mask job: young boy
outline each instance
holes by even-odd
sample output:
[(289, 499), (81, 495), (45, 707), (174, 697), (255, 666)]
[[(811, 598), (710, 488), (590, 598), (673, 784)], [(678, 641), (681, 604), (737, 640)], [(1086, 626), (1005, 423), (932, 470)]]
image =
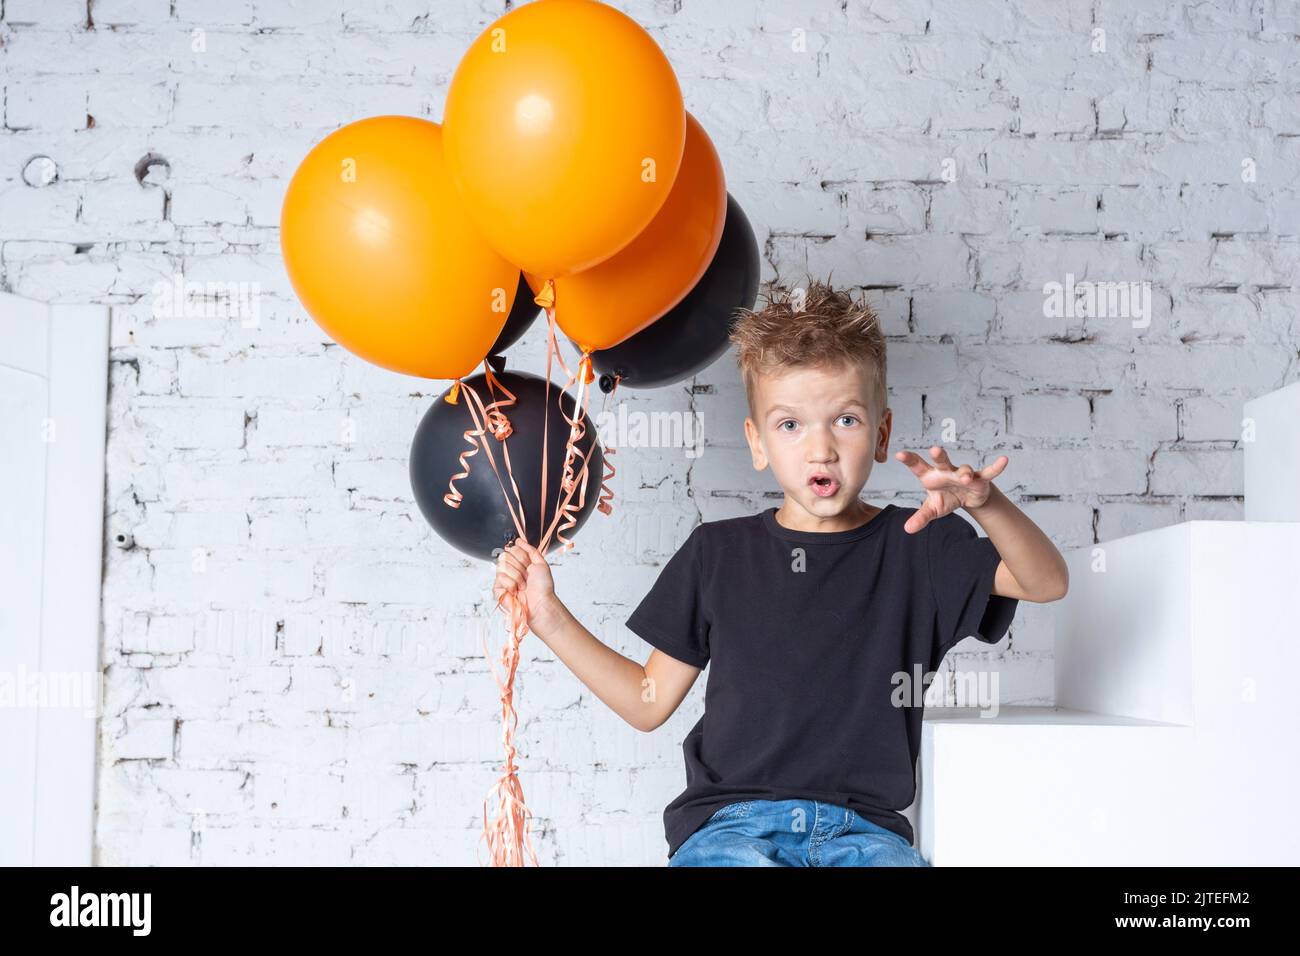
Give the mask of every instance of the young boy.
[[(785, 500), (759, 514), (703, 523), (693, 530), (626, 623), (655, 649), (643, 666), (603, 645), (574, 618), (555, 594), (549, 568), (537, 549), (517, 542), (502, 554), (494, 594), (522, 586), (530, 609), (529, 626), (596, 695), (638, 730), (653, 731), (674, 712), (706, 665), (711, 664), (703, 715), (683, 741), (687, 787), (663, 812), (670, 865), (929, 865), (913, 847), (912, 827), (900, 812), (913, 802), (924, 704), (916, 704), (949, 648), (968, 635), (995, 644), (1006, 633), (1020, 600), (1047, 602), (1063, 598), (1069, 584), (1065, 561), (1043, 532), (991, 483), (1009, 461), (1004, 455), (985, 469), (953, 465), (941, 447), (930, 448), (933, 464), (906, 450), (895, 453), (926, 491), (921, 507), (873, 506), (858, 498), (875, 462), (885, 462), (893, 420), (887, 404), (885, 340), (871, 308), (820, 282), (812, 282), (803, 302), (769, 300), (760, 312), (743, 310), (731, 333), (749, 402), (745, 430), (755, 469), (771, 468)], [(956, 509), (964, 509), (988, 534), (981, 538)]]

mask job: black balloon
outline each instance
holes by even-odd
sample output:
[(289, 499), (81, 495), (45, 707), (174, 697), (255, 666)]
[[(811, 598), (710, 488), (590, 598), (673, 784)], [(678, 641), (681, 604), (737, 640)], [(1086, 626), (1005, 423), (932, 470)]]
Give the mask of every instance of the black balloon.
[[(463, 496), (457, 508), (444, 502), (450, 478), (461, 471), (459, 455), (470, 448), (462, 433), (475, 427), (463, 389), (456, 404), (447, 403), (444, 391), (423, 416), (412, 441), (409, 469), (413, 493), (423, 516), (444, 540), (467, 555), (494, 562), (495, 553), (518, 537), (501, 485), (514, 505), (514, 493), (504, 465), (503, 446), (508, 452), (523, 509), (528, 541), (536, 548), (544, 531), (549, 527), (563, 498), (561, 483), (569, 425), (564, 416), (575, 417), (575, 400), (564, 393), (564, 414), (560, 409), (561, 388), (552, 381), (547, 398), (546, 379), (526, 372), (496, 372), (495, 378), (514, 395), (516, 402), (501, 409), (513, 428), (507, 438), (499, 441), (489, 430), (484, 433), (501, 476), (499, 481), (482, 448), (467, 458), (469, 476), (455, 480), (455, 489)], [(570, 539), (579, 531), (599, 500), (604, 458), (593, 423), (588, 416), (585, 433), (575, 447), (588, 458), (586, 495), (582, 510), (571, 512), (578, 524), (562, 531)], [(543, 404), (549, 429), (547, 437), (547, 502), (544, 520), (541, 511)], [(463, 380), (488, 404), (505, 397), (503, 392), (489, 393), (484, 373)], [(572, 465), (574, 475), (580, 482), (582, 459), (575, 453)], [(553, 533), (547, 551), (560, 544)], [(569, 504), (577, 506), (579, 491), (575, 491)]]
[(535, 296), (521, 271), (518, 280), (518, 285), (511, 311), (497, 339), (488, 352), (488, 356), (500, 356), (512, 345), (520, 339), (542, 310), (534, 301)]
[(599, 387), (607, 393), (614, 389), (614, 377), (618, 375), (620, 387), (656, 388), (687, 379), (713, 363), (728, 347), (735, 310), (752, 308), (756, 300), (760, 276), (760, 253), (753, 229), (738, 202), (728, 193), (726, 218), (720, 244), (706, 272), (682, 301), (646, 328), (613, 347), (592, 352), (592, 367), (600, 374)]

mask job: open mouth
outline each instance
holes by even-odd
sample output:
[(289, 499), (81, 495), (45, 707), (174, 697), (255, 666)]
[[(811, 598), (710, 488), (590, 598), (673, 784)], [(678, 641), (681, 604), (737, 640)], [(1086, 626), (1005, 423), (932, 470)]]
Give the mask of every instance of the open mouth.
[(816, 475), (809, 479), (809, 484), (813, 491), (820, 497), (829, 497), (834, 495), (838, 490), (840, 486), (838, 481), (831, 477), (826, 475)]

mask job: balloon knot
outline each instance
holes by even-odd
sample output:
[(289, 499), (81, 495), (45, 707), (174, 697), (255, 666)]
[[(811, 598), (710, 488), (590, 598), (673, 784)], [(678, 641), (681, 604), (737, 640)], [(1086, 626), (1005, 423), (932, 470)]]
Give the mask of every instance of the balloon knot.
[(456, 379), (451, 389), (445, 398), (446, 402), (453, 405), (458, 403), (458, 396), (461, 384), (460, 380)]
[(537, 305), (543, 308), (550, 308), (554, 306), (555, 302), (555, 287), (553, 279), (547, 279), (542, 288), (536, 295), (534, 300)]
[(594, 373), (592, 368), (592, 364), (589, 352), (584, 352), (580, 367), (581, 367), (583, 378), (583, 384), (590, 384), (594, 379)]

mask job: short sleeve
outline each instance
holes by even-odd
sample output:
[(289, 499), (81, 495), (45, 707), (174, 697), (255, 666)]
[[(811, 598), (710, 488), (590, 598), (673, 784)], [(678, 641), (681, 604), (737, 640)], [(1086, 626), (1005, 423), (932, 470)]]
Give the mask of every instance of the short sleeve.
[(927, 556), (936, 615), (936, 632), (931, 669), (936, 669), (949, 649), (964, 637), (973, 636), (986, 643), (997, 643), (1007, 632), (1018, 606), (1018, 599), (992, 594), (996, 570), (1002, 558), (988, 537), (978, 535), (974, 527), (956, 513), (931, 520), (928, 526)]
[(663, 567), (656, 582), (627, 620), (627, 627), (654, 647), (674, 658), (702, 670), (710, 659), (709, 638), (709, 625), (703, 604), (701, 529), (698, 525), (679, 549)]

